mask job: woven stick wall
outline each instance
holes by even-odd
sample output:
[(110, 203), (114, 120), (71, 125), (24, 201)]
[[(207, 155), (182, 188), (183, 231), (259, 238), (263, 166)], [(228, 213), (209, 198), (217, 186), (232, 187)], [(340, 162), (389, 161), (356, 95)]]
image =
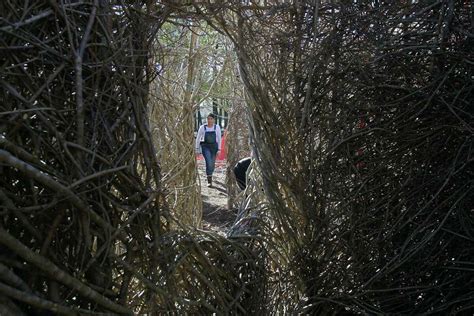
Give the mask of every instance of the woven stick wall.
[[(229, 210), (237, 208), (241, 202), (241, 198), (243, 195), (237, 184), (233, 169), (239, 160), (249, 156), (251, 151), (250, 146), (250, 132), (248, 124), (250, 118), (247, 112), (243, 89), (240, 82), (234, 82), (234, 99), (229, 114), (229, 124), (226, 135), (227, 157), (226, 183), (228, 199), (227, 206)], [(238, 74), (236, 73), (233, 78), (237, 78), (235, 81), (239, 80)], [(237, 72), (237, 68), (233, 71)]]
[[(161, 164), (163, 187), (166, 192), (166, 200), (171, 205), (173, 214), (180, 225), (189, 225), (193, 227), (201, 227), (202, 203), (197, 171), (194, 143), (194, 106), (193, 101), (197, 88), (195, 88), (199, 60), (199, 52), (196, 35), (190, 31), (183, 31), (173, 43), (172, 39), (166, 38), (169, 45), (165, 46), (158, 42), (155, 46), (155, 56), (156, 66), (160, 72), (152, 83), (150, 93), (150, 105), (151, 109), (150, 116), (153, 139), (158, 149), (158, 158)], [(183, 61), (183, 54), (175, 51), (186, 49), (185, 60)], [(158, 35), (165, 38), (159, 31)]]
[(167, 14), (155, 5), (143, 5), (139, 0), (118, 4), (97, 1), (75, 1), (60, 5), (55, 2), (33, 1), (3, 1), (0, 5), (1, 22), (0, 26), (2, 59), (0, 66), (0, 145), (2, 218), (0, 232), (0, 264), (2, 271), (0, 282), (0, 314), (35, 313), (42, 308), (68, 314), (90, 310), (118, 313), (132, 313), (132, 306), (141, 305), (152, 298), (153, 291), (140, 280), (144, 274), (155, 282), (155, 272), (159, 264), (157, 239), (165, 232), (167, 212), (160, 187), (160, 172), (148, 127), (147, 108), (148, 86), (154, 70), (147, 67), (151, 40)]
[[(241, 72), (250, 100), (257, 159), (262, 174), (263, 188), (269, 201), (270, 228), (266, 236), (284, 236), (266, 250), (275, 250), (288, 259), (274, 269), (278, 285), (295, 284), (298, 305), (292, 305), (300, 312), (315, 314), (336, 314), (350, 310), (364, 314), (455, 313), (474, 309), (473, 274), (472, 270), (474, 233), (472, 210), (474, 192), (472, 155), (473, 41), (472, 1), (396, 2), (305, 1), (292, 4), (278, 1), (234, 3), (230, 11), (221, 10), (210, 4), (203, 11), (233, 39), (240, 60)], [(291, 301), (279, 300), (274, 306), (282, 313), (291, 305)]]

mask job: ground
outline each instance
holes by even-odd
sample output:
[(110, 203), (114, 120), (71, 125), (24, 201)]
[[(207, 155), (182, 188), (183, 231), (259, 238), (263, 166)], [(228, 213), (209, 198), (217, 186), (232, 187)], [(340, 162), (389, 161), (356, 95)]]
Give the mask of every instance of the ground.
[(198, 160), (198, 167), (201, 185), (201, 191), (203, 203), (203, 229), (216, 231), (220, 233), (224, 234), (227, 228), (233, 223), (236, 215), (234, 211), (229, 211), (227, 208), (227, 192), (225, 183), (226, 163), (225, 161), (217, 161), (215, 171), (213, 177), (213, 187), (207, 187), (207, 183), (204, 160)]

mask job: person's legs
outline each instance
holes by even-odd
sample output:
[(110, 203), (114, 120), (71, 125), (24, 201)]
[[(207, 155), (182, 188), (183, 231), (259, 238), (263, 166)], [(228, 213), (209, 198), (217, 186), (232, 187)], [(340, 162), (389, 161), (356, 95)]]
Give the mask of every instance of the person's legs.
[(210, 151), (210, 174), (209, 174), (211, 177), (214, 172), (215, 168), (215, 164), (217, 153), (218, 152), (212, 149)]
[(215, 167), (215, 162), (217, 151), (217, 149), (210, 146), (203, 145), (202, 148), (202, 153), (204, 157), (206, 164), (206, 172), (208, 184), (208, 186), (212, 186), (212, 175), (214, 171)]
[(208, 176), (212, 175), (213, 168), (212, 167), (212, 154), (210, 148), (206, 146), (202, 146), (202, 153), (205, 160), (206, 170), (206, 175)]

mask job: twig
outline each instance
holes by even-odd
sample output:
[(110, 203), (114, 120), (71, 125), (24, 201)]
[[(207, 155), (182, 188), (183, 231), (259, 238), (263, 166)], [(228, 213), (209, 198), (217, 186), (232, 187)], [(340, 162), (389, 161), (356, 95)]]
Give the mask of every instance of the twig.
[(64, 271), (58, 268), (56, 265), (40, 255), (31, 250), (9, 234), (6, 230), (0, 227), (0, 242), (21, 257), (46, 273), (51, 277), (56, 280), (75, 290), (84, 297), (89, 298), (98, 304), (115, 312), (122, 314), (132, 314), (130, 310), (109, 300)]

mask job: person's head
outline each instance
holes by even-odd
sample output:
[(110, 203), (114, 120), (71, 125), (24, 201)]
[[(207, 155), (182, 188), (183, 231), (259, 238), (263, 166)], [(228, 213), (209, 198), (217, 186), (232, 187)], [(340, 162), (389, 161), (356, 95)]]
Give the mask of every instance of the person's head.
[(208, 125), (213, 125), (215, 122), (215, 118), (216, 118), (214, 114), (212, 113), (210, 113), (207, 117), (207, 121)]

